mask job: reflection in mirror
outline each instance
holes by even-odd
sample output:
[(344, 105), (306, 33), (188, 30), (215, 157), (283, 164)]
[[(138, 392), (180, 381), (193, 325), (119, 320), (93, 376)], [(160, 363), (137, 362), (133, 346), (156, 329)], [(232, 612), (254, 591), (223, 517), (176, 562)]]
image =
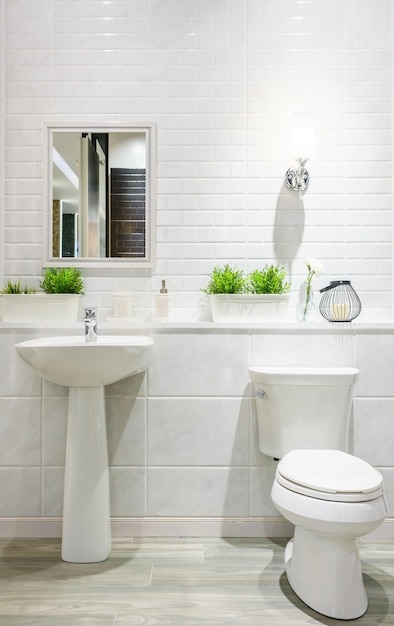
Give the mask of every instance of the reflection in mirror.
[(48, 230), (46, 264), (71, 264), (77, 266), (103, 267), (116, 264), (137, 267), (152, 267), (154, 259), (154, 206), (155, 146), (153, 125), (110, 127), (99, 126), (79, 127), (63, 126), (48, 126), (48, 155), (49, 185)]

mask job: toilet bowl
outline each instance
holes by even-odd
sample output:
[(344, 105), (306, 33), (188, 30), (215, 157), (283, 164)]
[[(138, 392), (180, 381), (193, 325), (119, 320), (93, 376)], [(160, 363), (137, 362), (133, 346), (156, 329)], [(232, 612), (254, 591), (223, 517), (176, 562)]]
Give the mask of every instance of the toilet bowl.
[(337, 619), (355, 619), (364, 614), (369, 605), (362, 578), (362, 569), (358, 551), (357, 538), (373, 531), (382, 523), (386, 515), (386, 506), (383, 494), (383, 483), (381, 474), (362, 460), (340, 451), (332, 450), (296, 450), (287, 454), (278, 464), (271, 494), (274, 505), (283, 516), (295, 525), (294, 537), (287, 545), (285, 552), (285, 568), (290, 586), (305, 603), (319, 613)]
[(366, 612), (368, 601), (363, 582), (357, 539), (375, 530), (385, 519), (387, 511), (381, 474), (366, 462), (347, 453), (349, 425), (355, 383), (359, 372), (354, 368), (253, 368), (249, 371), (256, 397), (257, 424), (260, 451), (279, 460), (271, 493), (272, 500), (277, 510), (295, 526), (294, 536), (287, 545), (285, 552), (285, 568), (290, 586), (303, 602), (319, 613), (332, 618), (346, 620), (358, 618)]

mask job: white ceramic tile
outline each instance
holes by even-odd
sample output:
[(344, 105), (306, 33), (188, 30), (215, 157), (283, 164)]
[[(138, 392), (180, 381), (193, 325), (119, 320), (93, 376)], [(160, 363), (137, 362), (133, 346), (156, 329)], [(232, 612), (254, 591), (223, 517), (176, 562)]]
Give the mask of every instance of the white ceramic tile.
[(393, 465), (393, 459), (394, 439), (391, 434), (394, 433), (394, 398), (359, 398), (355, 400), (354, 413), (354, 454), (360, 457), (375, 466), (387, 467)]
[(145, 461), (146, 438), (145, 419), (145, 401), (141, 399), (115, 398), (106, 398), (106, 405), (108, 446), (109, 460), (110, 466), (128, 466), (143, 465)]
[(359, 380), (359, 395), (366, 397), (389, 396), (394, 395), (394, 335), (390, 334), (371, 333), (356, 336), (356, 365), (360, 371)]
[(43, 469), (42, 490), (42, 515), (49, 517), (58, 517), (62, 516), (63, 510), (64, 471), (64, 467), (46, 467)]
[(117, 517), (124, 517), (128, 516), (133, 517), (146, 516), (146, 471), (142, 468), (112, 468), (110, 472), (111, 515)]
[[(106, 386), (105, 393), (106, 398), (119, 397), (126, 397), (132, 399), (138, 396), (144, 396), (146, 392), (146, 377), (145, 373), (140, 373), (133, 376), (129, 377), (111, 385)], [(133, 306), (137, 307), (139, 304), (144, 305), (143, 298), (133, 297)], [(111, 303), (111, 309), (113, 305), (113, 297)]]
[(148, 515), (174, 516), (244, 516), (249, 514), (249, 470), (241, 468), (166, 468), (149, 468), (148, 473)]
[(251, 509), (250, 514), (253, 516), (261, 516), (274, 517), (279, 516), (279, 514), (272, 502), (271, 495), (271, 490), (275, 475), (276, 466), (277, 464), (272, 460), (263, 467), (251, 469)]
[(48, 466), (64, 466), (66, 450), (67, 426), (68, 397), (58, 397), (56, 398), (45, 398), (43, 401), (43, 465)]
[[(251, 366), (313, 366), (317, 367), (332, 366), (354, 366), (354, 337), (351, 329), (340, 334), (304, 334), (302, 330), (302, 323), (300, 323), (299, 332), (290, 334), (278, 332), (274, 334), (254, 334), (252, 338), (252, 347)], [(325, 323), (322, 321), (321, 325), (324, 329)]]
[(192, 395), (205, 396), (242, 396), (248, 381), (247, 371), (249, 360), (249, 338), (246, 334), (234, 335), (221, 334), (213, 335), (209, 334), (199, 335), (193, 333), (180, 335), (154, 334), (155, 345), (151, 364), (148, 374), (148, 391), (150, 396), (187, 396)]
[(8, 356), (0, 360), (0, 395), (5, 396), (38, 396), (41, 392), (42, 380), (22, 358), (15, 347), (16, 343), (32, 338), (31, 334), (3, 331), (0, 335), (3, 354)]
[(41, 464), (41, 400), (37, 398), (0, 398), (0, 455), (2, 466), (36, 466)]
[(170, 399), (151, 399), (148, 403), (148, 465), (177, 466), (196, 466), (249, 465), (249, 399), (221, 398), (172, 398)]
[(5, 517), (10, 517), (41, 516), (41, 468), (14, 468), (0, 467), (0, 516)]

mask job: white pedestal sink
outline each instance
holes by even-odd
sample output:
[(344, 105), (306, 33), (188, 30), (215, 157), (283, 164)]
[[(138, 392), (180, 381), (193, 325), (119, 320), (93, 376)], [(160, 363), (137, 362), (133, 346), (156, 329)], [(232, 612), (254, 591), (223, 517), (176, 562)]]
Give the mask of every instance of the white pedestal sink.
[(69, 387), (69, 400), (63, 512), (62, 557), (64, 561), (79, 563), (98, 562), (107, 559), (111, 550), (109, 474), (104, 394), (104, 386), (146, 370), (149, 364), (153, 340), (145, 336), (99, 336), (97, 342), (87, 343), (83, 336), (41, 338), (16, 344), (16, 348), (24, 359), (46, 380)]

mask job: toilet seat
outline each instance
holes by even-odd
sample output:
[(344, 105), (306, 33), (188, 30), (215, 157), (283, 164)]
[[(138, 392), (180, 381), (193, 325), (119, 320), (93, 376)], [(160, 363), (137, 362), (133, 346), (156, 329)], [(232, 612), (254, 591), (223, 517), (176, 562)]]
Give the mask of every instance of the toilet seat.
[(294, 450), (283, 457), (278, 464), (276, 472), (276, 481), (285, 488), (300, 494), (314, 498), (336, 502), (362, 502), (375, 499), (383, 494), (383, 479), (380, 473), (366, 462), (359, 458), (337, 450)]

